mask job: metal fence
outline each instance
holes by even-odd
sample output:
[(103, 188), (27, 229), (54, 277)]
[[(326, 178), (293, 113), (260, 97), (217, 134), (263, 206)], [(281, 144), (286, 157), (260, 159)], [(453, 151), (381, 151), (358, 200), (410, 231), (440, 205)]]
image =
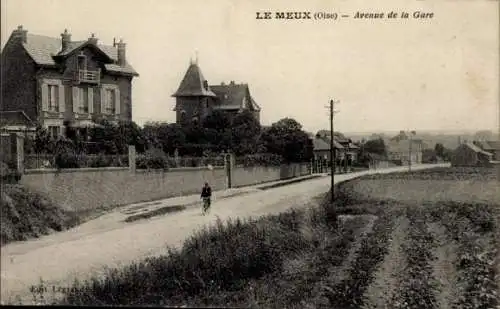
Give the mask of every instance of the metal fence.
[(235, 157), (235, 165), (238, 166), (248, 167), (257, 166), (278, 166), (282, 164), (283, 160), (281, 156), (273, 154), (269, 154), (263, 153), (265, 154), (255, 154)]
[(25, 169), (41, 169), (64, 168), (74, 168), (119, 167), (128, 167), (128, 155), (109, 155), (79, 154), (75, 155), (63, 154), (58, 157), (58, 156), (51, 154), (26, 154), (24, 158), (24, 163)]
[(155, 153), (157, 154), (137, 154), (136, 159), (136, 169), (156, 169), (175, 168), (198, 167), (211, 166), (216, 167), (224, 166), (225, 161), (223, 156), (211, 157), (173, 157)]

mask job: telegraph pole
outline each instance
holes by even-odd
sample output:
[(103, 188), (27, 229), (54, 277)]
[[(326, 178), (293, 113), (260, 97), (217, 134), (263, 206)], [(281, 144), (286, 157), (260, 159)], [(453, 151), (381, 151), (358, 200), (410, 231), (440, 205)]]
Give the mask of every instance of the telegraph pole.
[(335, 104), (337, 104), (340, 102), (337, 100), (330, 100), (330, 106), (329, 104), (330, 114), (330, 129), (331, 133), (330, 144), (330, 156), (331, 178), (331, 200), (333, 203), (334, 199), (334, 182), (335, 166), (334, 155), (335, 157), (334, 138), (334, 114), (339, 112), (334, 109)]
[(412, 158), (412, 136), (416, 134), (416, 132), (414, 131), (409, 131), (409, 166), (409, 172), (411, 172)]

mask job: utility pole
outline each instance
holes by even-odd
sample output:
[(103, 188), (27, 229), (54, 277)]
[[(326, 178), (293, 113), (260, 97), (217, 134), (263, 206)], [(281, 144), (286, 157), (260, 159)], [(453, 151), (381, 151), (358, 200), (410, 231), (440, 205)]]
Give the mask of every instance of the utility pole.
[(412, 136), (416, 134), (416, 132), (414, 131), (409, 131), (409, 172), (411, 172), (412, 158)]
[(330, 144), (330, 156), (331, 178), (331, 200), (333, 203), (334, 199), (334, 183), (335, 165), (334, 156), (335, 158), (334, 136), (334, 114), (339, 112), (334, 109), (335, 104), (337, 104), (340, 102), (337, 100), (330, 100), (330, 106), (329, 104), (330, 114), (330, 129), (331, 133)]

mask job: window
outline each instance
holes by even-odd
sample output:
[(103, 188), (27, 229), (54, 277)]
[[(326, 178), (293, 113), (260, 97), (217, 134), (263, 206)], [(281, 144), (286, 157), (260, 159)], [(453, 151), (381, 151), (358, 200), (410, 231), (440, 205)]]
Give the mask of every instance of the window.
[(115, 108), (115, 104), (116, 94), (114, 89), (106, 89), (105, 109), (106, 113), (109, 114), (115, 114), (116, 109)]
[(180, 120), (181, 122), (185, 122), (186, 118), (186, 111), (182, 110), (180, 114)]
[(79, 112), (82, 113), (88, 113), (89, 111), (89, 105), (88, 88), (79, 88)]
[(58, 137), (60, 134), (60, 127), (58, 126), (49, 126), (48, 129), (50, 136), (52, 136), (54, 138)]
[(78, 58), (78, 69), (81, 70), (86, 70), (87, 68), (87, 60), (85, 55), (79, 55)]
[(56, 85), (48, 85), (48, 107), (49, 111), (54, 112), (59, 112), (59, 105), (58, 86)]

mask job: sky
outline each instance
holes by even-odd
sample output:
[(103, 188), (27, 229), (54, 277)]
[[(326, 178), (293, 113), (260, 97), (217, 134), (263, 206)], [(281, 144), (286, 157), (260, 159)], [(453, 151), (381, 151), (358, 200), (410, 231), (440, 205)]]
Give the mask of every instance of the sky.
[[(114, 38), (122, 38), (127, 44), (127, 59), (141, 75), (133, 80), (133, 120), (141, 125), (148, 121), (175, 122), (173, 94), (178, 87), (191, 59), (196, 59), (209, 85), (232, 81), (249, 84), (251, 94), (261, 107), (261, 120), (265, 126), (285, 117), (292, 117), (301, 123), (306, 130), (313, 132), (329, 128), (328, 102), (332, 99), (339, 100), (335, 117), (335, 130), (347, 132), (364, 132), (414, 130), (499, 130), (500, 117), (499, 96), (499, 2), (494, 0), (458, 1), (443, 0), (431, 1), (372, 0), (368, 1), (326, 0), (298, 1), (166, 0), (1, 0), (1, 40), (2, 48), (13, 30), (21, 24), (29, 33), (59, 37), (66, 27), (74, 40), (84, 40), (94, 33), (101, 43), (111, 45)], [(256, 12), (303, 11), (347, 14), (351, 17), (334, 20), (256, 20)], [(364, 13), (409, 12), (409, 19), (353, 19), (357, 11)], [(411, 18), (414, 11), (433, 13), (433, 18), (419, 19)]]

